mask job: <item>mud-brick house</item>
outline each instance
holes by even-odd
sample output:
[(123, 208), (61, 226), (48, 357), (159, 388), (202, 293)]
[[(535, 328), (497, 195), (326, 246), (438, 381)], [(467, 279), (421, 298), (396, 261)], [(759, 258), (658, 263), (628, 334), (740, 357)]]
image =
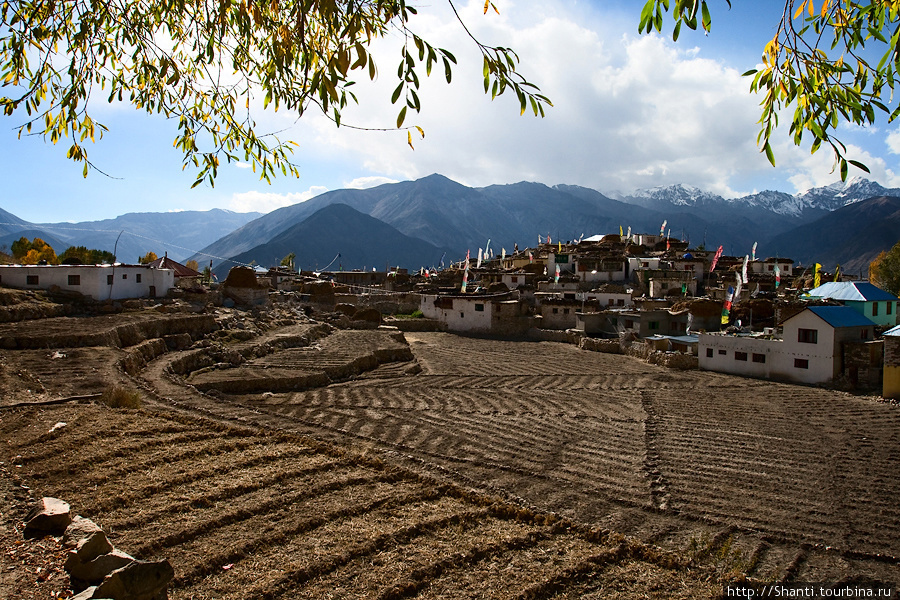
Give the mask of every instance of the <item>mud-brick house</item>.
[(175, 284), (173, 270), (153, 268), (147, 265), (113, 264), (115, 265), (0, 265), (0, 285), (22, 289), (39, 289), (44, 290), (57, 289), (69, 292), (76, 292), (98, 301), (134, 298), (151, 298), (165, 296)]
[(883, 352), (883, 377), (882, 396), (887, 399), (900, 399), (900, 326), (897, 326), (883, 333), (883, 341), (884, 345)]
[[(780, 379), (811, 384), (827, 382), (846, 372), (852, 378), (851, 368), (859, 368), (863, 355), (871, 357), (867, 368), (879, 369), (880, 351), (873, 351), (873, 346), (875, 324), (855, 310), (845, 306), (812, 306), (784, 320), (781, 338), (774, 335), (711, 333), (699, 333), (699, 368), (745, 376)], [(845, 361), (845, 356), (853, 356), (851, 360)], [(860, 350), (857, 345), (865, 346)]]
[(897, 325), (897, 313), (899, 298), (866, 281), (848, 281), (846, 282), (828, 282), (810, 290), (807, 294), (809, 297), (836, 300), (858, 312), (880, 326), (891, 327)]
[(421, 294), (420, 307), (424, 317), (436, 320), (446, 325), (448, 332), (496, 335), (519, 335), (534, 327), (534, 318), (527, 304), (520, 302), (518, 292), (514, 291), (508, 293), (489, 295), (437, 295)]

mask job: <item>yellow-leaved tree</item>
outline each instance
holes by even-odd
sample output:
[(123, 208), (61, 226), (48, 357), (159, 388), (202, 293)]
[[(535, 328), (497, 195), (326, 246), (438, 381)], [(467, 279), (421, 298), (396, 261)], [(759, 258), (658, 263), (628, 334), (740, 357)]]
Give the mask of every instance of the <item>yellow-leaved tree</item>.
[[(2, 0), (0, 7), (0, 80), (6, 89), (0, 101), (3, 114), (24, 117), (19, 133), (40, 134), (53, 143), (66, 139), (68, 157), (82, 163), (85, 177), (92, 166), (83, 142), (101, 137), (107, 128), (90, 116), (88, 99), (129, 102), (137, 110), (161, 114), (178, 123), (174, 145), (183, 155), (183, 166), (197, 168), (195, 186), (204, 181), (213, 184), (222, 160), (247, 162), (267, 181), (278, 172), (299, 176), (290, 154), (293, 143), (272, 133), (258, 131), (251, 105), (257, 99), (266, 107), (291, 111), (299, 116), (312, 109), (323, 112), (339, 126), (343, 109), (356, 99), (352, 91), (355, 75), (373, 80), (378, 72), (371, 48), (376, 39), (398, 34), (404, 42), (392, 102), (399, 105), (395, 126), (403, 129), (408, 110), (420, 111), (419, 80), (437, 67), (449, 83), (456, 58), (449, 50), (433, 46), (412, 29), (418, 10), (403, 0), (107, 0)], [(487, 45), (471, 37), (483, 56), (485, 91), (497, 96), (510, 88), (517, 95), (522, 113), (529, 109), (540, 116), (550, 101), (517, 70), (519, 59), (513, 49)], [(489, 0), (484, 5), (485, 13), (494, 4)], [(406, 136), (412, 146), (412, 129)]]
[(900, 295), (900, 241), (888, 251), (883, 251), (869, 264), (869, 281), (884, 290), (896, 295)]
[[(748, 70), (745, 75), (753, 77), (750, 90), (762, 94), (760, 128), (757, 142), (773, 166), (776, 162), (770, 141), (778, 124), (779, 114), (785, 108), (793, 109), (789, 129), (795, 143), (800, 146), (805, 135), (811, 141), (811, 151), (816, 152), (823, 143), (830, 146), (842, 180), (847, 179), (848, 163), (868, 172), (868, 168), (859, 162), (846, 157), (846, 146), (834, 135), (841, 124), (873, 125), (878, 114), (886, 115), (888, 123), (900, 115), (900, 108), (893, 92), (900, 79), (900, 3), (895, 0), (783, 0), (772, 13), (775, 34), (762, 50), (761, 68)], [(711, 31), (713, 20), (706, 0), (647, 0), (641, 14), (639, 28), (641, 32), (662, 31), (668, 13), (674, 20), (673, 39), (677, 40), (682, 27)], [(731, 0), (724, 0), (730, 8)]]

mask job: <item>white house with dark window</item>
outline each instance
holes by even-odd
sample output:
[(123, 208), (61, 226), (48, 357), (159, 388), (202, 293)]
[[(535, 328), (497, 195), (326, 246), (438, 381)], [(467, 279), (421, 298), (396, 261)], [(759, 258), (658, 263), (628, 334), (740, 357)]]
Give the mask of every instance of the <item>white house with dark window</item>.
[(170, 269), (159, 269), (144, 265), (114, 264), (116, 265), (0, 265), (0, 284), (15, 288), (48, 290), (55, 287), (61, 290), (80, 293), (95, 300), (120, 299), (165, 296), (174, 285), (174, 271)]
[(514, 291), (509, 293), (490, 295), (421, 295), (420, 306), (423, 316), (446, 324), (448, 331), (463, 333), (502, 335), (515, 335), (523, 333), (534, 326), (534, 317), (530, 313), (526, 304), (519, 301), (519, 293)]
[(701, 369), (755, 377), (780, 379), (812, 384), (830, 381), (844, 371), (844, 352), (848, 344), (871, 342), (874, 338), (875, 324), (855, 310), (844, 306), (816, 306), (809, 307), (784, 321), (781, 339), (771, 335), (737, 335), (721, 333), (699, 334), (699, 365)]

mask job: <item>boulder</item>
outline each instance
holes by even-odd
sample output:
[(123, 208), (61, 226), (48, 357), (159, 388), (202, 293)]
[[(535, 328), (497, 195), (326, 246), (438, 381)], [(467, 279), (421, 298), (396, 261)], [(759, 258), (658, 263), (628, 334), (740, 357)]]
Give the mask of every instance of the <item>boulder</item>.
[(44, 497), (37, 504), (28, 515), (26, 519), (25, 530), (25, 535), (36, 536), (49, 534), (62, 535), (72, 521), (69, 504), (56, 498)]
[(91, 600), (95, 597), (93, 595), (96, 590), (96, 586), (91, 586), (73, 596), (68, 600)]
[(72, 548), (76, 547), (82, 539), (89, 537), (96, 532), (102, 532), (101, 528), (94, 523), (89, 519), (76, 515), (73, 519), (71, 523), (66, 529), (62, 541), (64, 546)]
[(108, 598), (114, 600), (155, 600), (161, 597), (165, 598), (165, 591), (168, 584), (174, 577), (174, 570), (167, 560), (157, 561), (140, 561), (136, 560), (124, 567), (116, 570), (107, 576), (94, 592), (92, 598)]
[(84, 562), (92, 561), (99, 556), (113, 552), (114, 548), (107, 538), (105, 533), (101, 530), (90, 535), (80, 541), (74, 551), (79, 561)]
[(97, 556), (91, 560), (82, 562), (77, 555), (77, 551), (69, 551), (65, 567), (73, 583), (73, 588), (78, 588), (100, 584), (109, 575), (117, 570), (127, 566), (136, 560), (126, 553), (116, 550)]

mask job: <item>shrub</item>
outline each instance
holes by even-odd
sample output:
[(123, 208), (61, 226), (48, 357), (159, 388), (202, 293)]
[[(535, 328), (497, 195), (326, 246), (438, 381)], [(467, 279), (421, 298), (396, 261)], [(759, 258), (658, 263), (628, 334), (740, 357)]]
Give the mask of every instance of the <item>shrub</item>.
[(100, 399), (102, 403), (111, 408), (126, 408), (135, 409), (140, 407), (141, 403), (141, 394), (137, 391), (113, 384), (105, 389)]

